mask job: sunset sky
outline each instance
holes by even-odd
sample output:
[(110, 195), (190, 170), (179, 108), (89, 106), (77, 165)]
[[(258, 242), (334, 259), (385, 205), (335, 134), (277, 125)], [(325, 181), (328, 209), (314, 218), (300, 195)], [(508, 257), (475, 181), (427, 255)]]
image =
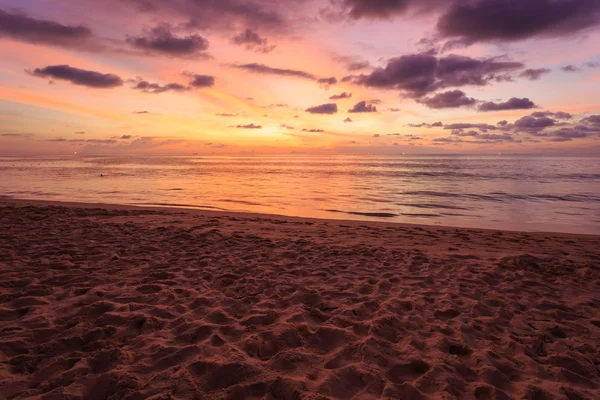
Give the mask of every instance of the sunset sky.
[(159, 153), (163, 154), (318, 153), (394, 154), (453, 153), (600, 153), (600, 0), (251, 0), (0, 0), (0, 153)]

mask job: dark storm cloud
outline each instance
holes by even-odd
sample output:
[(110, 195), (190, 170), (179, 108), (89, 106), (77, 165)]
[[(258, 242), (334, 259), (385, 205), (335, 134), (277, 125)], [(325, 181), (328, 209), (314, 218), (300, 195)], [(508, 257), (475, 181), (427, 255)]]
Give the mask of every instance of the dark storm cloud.
[(466, 43), (472, 43), (482, 41), (516, 41), (536, 36), (559, 37), (580, 32), (600, 23), (600, 2), (593, 0), (481, 0), (469, 2), (454, 1), (446, 13), (440, 17), (437, 26), (439, 33), (445, 37), (457, 38)]
[(212, 76), (208, 75), (194, 74), (189, 73), (185, 74), (185, 75), (193, 79), (189, 82), (189, 86), (196, 88), (203, 88), (210, 87), (214, 86), (215, 82), (215, 78)]
[(514, 110), (518, 110), (535, 108), (537, 106), (530, 99), (526, 98), (517, 98), (513, 97), (507, 101), (499, 103), (491, 102), (486, 102), (481, 104), (478, 108), (479, 111), (486, 112), (495, 111)]
[(476, 99), (468, 97), (465, 93), (460, 90), (453, 90), (445, 92), (436, 94), (434, 96), (420, 99), (418, 102), (428, 107), (433, 109), (452, 108), (456, 108), (464, 106), (473, 106), (477, 101)]
[(188, 87), (177, 83), (170, 83), (163, 85), (156, 83), (152, 83), (145, 80), (138, 79), (134, 81), (135, 84), (132, 89), (141, 91), (146, 93), (150, 93), (157, 94), (172, 91), (178, 92), (182, 92), (188, 90)]
[(342, 93), (329, 97), (330, 100), (335, 100), (348, 99), (352, 97), (352, 93), (342, 92)]
[(367, 102), (365, 101), (361, 101), (353, 106), (353, 108), (348, 110), (349, 113), (370, 113), (377, 112), (377, 108), (373, 105), (371, 104), (367, 104)]
[(506, 74), (524, 68), (523, 63), (508, 61), (496, 57), (483, 59), (476, 59), (464, 56), (450, 55), (443, 57), (438, 57), (430, 51), (416, 54), (405, 55), (389, 60), (385, 68), (375, 69), (371, 74), (356, 76), (351, 79), (354, 83), (372, 87), (400, 90), (413, 97), (419, 97), (442, 88), (472, 85), (477, 86), (483, 86), (491, 82), (506, 79)]
[(273, 51), (276, 47), (275, 45), (269, 45), (267, 39), (262, 37), (250, 28), (249, 28), (244, 31), (239, 33), (232, 38), (232, 42), (235, 44), (245, 46), (249, 50), (265, 53)]
[(258, 125), (256, 125), (253, 123), (245, 125), (237, 125), (236, 128), (245, 129), (262, 129), (262, 126)]
[(8, 37), (17, 40), (37, 44), (43, 44), (67, 47), (81, 47), (93, 37), (92, 31), (88, 28), (83, 26), (74, 26), (64, 25), (58, 22), (33, 18), (21, 13), (10, 13), (0, 9), (0, 37)]
[(241, 69), (250, 72), (262, 74), (283, 76), (304, 78), (307, 79), (316, 80), (319, 78), (312, 74), (308, 73), (304, 71), (289, 69), (274, 68), (262, 64), (252, 63), (251, 64), (235, 65), (231, 65), (235, 68)]
[(112, 88), (122, 86), (124, 82), (119, 76), (112, 74), (108, 74), (72, 67), (68, 65), (55, 65), (42, 68), (37, 68), (31, 72), (31, 74), (39, 77), (63, 80), (65, 80), (77, 85), (86, 86), (92, 88)]
[(207, 50), (209, 46), (208, 40), (196, 34), (194, 34), (184, 37), (178, 37), (174, 36), (170, 29), (165, 26), (160, 26), (155, 28), (145, 37), (138, 37), (128, 38), (127, 41), (134, 47), (141, 50), (149, 52), (167, 55), (173, 57), (183, 57), (196, 56)]
[(309, 113), (318, 114), (333, 114), (337, 113), (338, 109), (337, 104), (333, 103), (327, 103), (329, 104), (324, 104), (307, 108), (305, 111)]
[(537, 80), (541, 78), (542, 76), (551, 72), (551, 70), (547, 68), (540, 68), (536, 69), (527, 69), (523, 71), (519, 74), (519, 76), (530, 80)]

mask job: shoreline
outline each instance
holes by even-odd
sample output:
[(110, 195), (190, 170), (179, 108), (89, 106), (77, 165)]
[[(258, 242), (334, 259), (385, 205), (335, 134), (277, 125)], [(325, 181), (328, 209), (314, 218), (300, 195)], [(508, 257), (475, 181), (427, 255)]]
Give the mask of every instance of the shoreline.
[(174, 206), (162, 205), (144, 205), (109, 203), (95, 203), (29, 199), (7, 198), (0, 197), (0, 207), (7, 205), (47, 207), (83, 208), (90, 209), (97, 208), (111, 210), (155, 210), (169, 212), (182, 212), (210, 216), (236, 216), (242, 218), (261, 218), (268, 219), (277, 218), (296, 222), (303, 221), (320, 222), (318, 221), (356, 226), (357, 225), (372, 225), (384, 227), (416, 227), (428, 230), (445, 229), (491, 232), (524, 233), (538, 235), (551, 235), (581, 237), (596, 237), (600, 239), (600, 232), (597, 234), (550, 231), (517, 230), (486, 228), (478, 228), (457, 226), (425, 224), (416, 224), (400, 222), (354, 219), (318, 218), (312, 217), (290, 216), (281, 214), (259, 213), (240, 211), (214, 210), (207, 207), (178, 205)]
[(263, 398), (335, 400), (339, 399), (514, 398), (600, 398), (600, 243), (599, 236), (488, 230), (356, 221), (325, 220), (197, 210), (0, 199), (0, 393), (8, 399), (40, 398), (93, 399), (149, 398), (256, 399)]

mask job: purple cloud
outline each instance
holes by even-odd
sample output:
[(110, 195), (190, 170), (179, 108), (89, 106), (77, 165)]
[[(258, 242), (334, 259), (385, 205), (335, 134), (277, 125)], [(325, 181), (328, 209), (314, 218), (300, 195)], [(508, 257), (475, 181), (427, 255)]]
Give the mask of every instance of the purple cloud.
[(367, 104), (367, 102), (366, 101), (362, 101), (356, 104), (355, 104), (353, 108), (348, 110), (349, 113), (372, 113), (377, 112), (377, 108), (373, 105), (371, 104)]
[(37, 44), (43, 44), (55, 46), (70, 47), (81, 47), (94, 37), (92, 31), (88, 28), (80, 25), (76, 26), (65, 25), (60, 23), (48, 20), (36, 19), (20, 13), (10, 13), (0, 9), (0, 37), (7, 37), (17, 40)]
[(318, 77), (312, 74), (302, 71), (290, 69), (273, 68), (262, 64), (252, 63), (251, 64), (235, 65), (231, 65), (235, 68), (241, 69), (246, 71), (260, 74), (275, 75), (292, 77), (296, 77), (314, 80), (320, 79)]
[(181, 38), (174, 36), (170, 29), (164, 26), (160, 26), (151, 30), (147, 37), (127, 38), (128, 42), (134, 47), (138, 49), (153, 53), (162, 54), (173, 57), (186, 57), (198, 55), (207, 50), (209, 46), (208, 40), (196, 34)]
[(385, 68), (378, 68), (368, 75), (361, 75), (351, 79), (354, 83), (376, 88), (397, 89), (405, 92), (414, 97), (419, 97), (442, 88), (472, 85), (477, 86), (483, 86), (494, 81), (506, 79), (506, 74), (524, 67), (522, 63), (507, 61), (498, 58), (476, 59), (464, 56), (452, 55), (439, 58), (431, 52), (420, 53), (402, 56), (389, 60)]
[(256, 125), (253, 123), (245, 125), (237, 125), (236, 128), (247, 129), (262, 129), (262, 126), (258, 125)]
[(63, 80), (68, 81), (74, 84), (94, 88), (112, 88), (124, 85), (124, 82), (119, 76), (112, 74), (108, 74), (72, 67), (68, 65), (54, 65), (41, 68), (37, 68), (31, 72), (32, 75), (40, 77)]
[(191, 74), (189, 73), (185, 75), (193, 79), (189, 82), (189, 86), (196, 88), (205, 88), (214, 86), (215, 82), (215, 78), (213, 76), (196, 74)]
[(274, 50), (277, 47), (274, 45), (269, 45), (268, 40), (262, 37), (257, 33), (248, 27), (246, 30), (239, 33), (232, 38), (232, 43), (245, 46), (249, 50), (251, 50), (264, 53), (268, 53)]
[(537, 69), (527, 69), (523, 71), (519, 74), (519, 76), (530, 80), (539, 80), (542, 76), (551, 72), (551, 70), (547, 68), (539, 68)]
[(438, 21), (437, 28), (440, 34), (445, 37), (456, 38), (465, 43), (472, 43), (482, 41), (516, 41), (536, 36), (559, 37), (580, 32), (600, 23), (600, 2), (593, 0), (481, 0), (469, 2), (454, 1), (449, 9)]
[(352, 93), (342, 92), (342, 93), (335, 95), (329, 97), (330, 100), (335, 100), (348, 99), (352, 97)]
[(507, 101), (499, 103), (491, 102), (486, 102), (481, 104), (478, 108), (479, 111), (486, 112), (495, 111), (514, 110), (518, 110), (535, 108), (537, 106), (530, 99), (526, 98), (517, 98), (513, 97)]
[(418, 100), (419, 103), (423, 104), (428, 107), (433, 109), (452, 108), (456, 108), (466, 106), (473, 106), (477, 101), (476, 99), (468, 97), (465, 93), (460, 90), (451, 90), (443, 93), (439, 93), (431, 97), (425, 98)]
[(318, 114), (333, 114), (337, 113), (338, 109), (337, 104), (333, 103), (327, 103), (329, 104), (324, 104), (307, 108), (305, 111), (309, 113)]
[(157, 94), (171, 91), (180, 92), (188, 90), (188, 87), (177, 83), (170, 83), (163, 85), (156, 83), (152, 83), (142, 79), (138, 79), (132, 82), (136, 83), (132, 88), (132, 89), (141, 91), (146, 93), (150, 93)]

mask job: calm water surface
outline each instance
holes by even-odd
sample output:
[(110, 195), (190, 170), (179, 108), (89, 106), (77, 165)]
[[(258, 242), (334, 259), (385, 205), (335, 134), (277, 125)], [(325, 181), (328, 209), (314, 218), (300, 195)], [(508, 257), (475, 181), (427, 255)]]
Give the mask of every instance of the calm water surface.
[(268, 157), (205, 157), (79, 156), (55, 157), (0, 157), (0, 197), (16, 198), (143, 205), (166, 205), (311, 217), (371, 220), (438, 225), (502, 229), (600, 234), (600, 157), (468, 156), (290, 156)]

